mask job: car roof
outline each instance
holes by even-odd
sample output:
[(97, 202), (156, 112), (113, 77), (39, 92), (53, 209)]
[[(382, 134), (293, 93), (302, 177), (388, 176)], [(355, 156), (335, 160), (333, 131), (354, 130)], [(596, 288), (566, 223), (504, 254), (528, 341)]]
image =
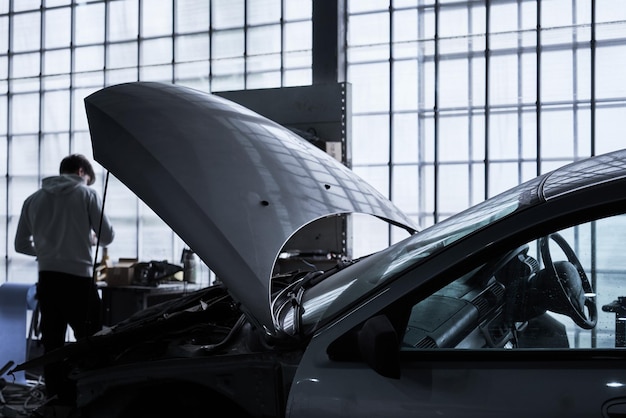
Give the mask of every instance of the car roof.
[(547, 175), (540, 186), (540, 195), (545, 200), (553, 199), (562, 195), (575, 192), (582, 189), (603, 183), (619, 180), (626, 177), (626, 150), (624, 149), (573, 162), (557, 169)]

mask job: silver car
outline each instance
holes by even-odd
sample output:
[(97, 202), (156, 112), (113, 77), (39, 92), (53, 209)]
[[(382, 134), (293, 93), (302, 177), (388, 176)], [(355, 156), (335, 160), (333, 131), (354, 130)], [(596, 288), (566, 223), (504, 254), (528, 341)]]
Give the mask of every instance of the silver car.
[[(65, 361), (76, 388), (75, 414), (88, 417), (185, 416), (286, 417), (602, 417), (625, 416), (626, 399), (626, 149), (578, 161), (527, 182), (423, 230), (384, 197), (347, 168), (294, 133), (230, 101), (187, 88), (157, 83), (130, 83), (106, 88), (85, 99), (95, 159), (148, 204), (220, 278), (220, 283), (148, 309), (100, 333), (18, 366), (19, 371), (51, 361)], [(356, 259), (339, 258), (322, 268), (310, 263), (290, 272), (276, 269), (285, 245), (300, 230), (322, 220), (359, 213), (375, 216), (407, 231), (407, 238), (378, 252)]]

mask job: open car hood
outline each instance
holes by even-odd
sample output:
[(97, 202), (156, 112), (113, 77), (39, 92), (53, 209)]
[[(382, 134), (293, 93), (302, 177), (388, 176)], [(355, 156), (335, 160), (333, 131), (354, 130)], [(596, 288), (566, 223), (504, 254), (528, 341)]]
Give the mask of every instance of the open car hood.
[(416, 230), (411, 220), (388, 200), (341, 163), (289, 130), (231, 101), (206, 93), (175, 85), (149, 82), (138, 82), (107, 87), (87, 97), (85, 103), (93, 147), (94, 159), (128, 187), (172, 228), (222, 281), (252, 320), (272, 334), (275, 329), (270, 307), (270, 282), (274, 264), (285, 242), (300, 228), (317, 219), (343, 213), (363, 213), (379, 217), (412, 232)]

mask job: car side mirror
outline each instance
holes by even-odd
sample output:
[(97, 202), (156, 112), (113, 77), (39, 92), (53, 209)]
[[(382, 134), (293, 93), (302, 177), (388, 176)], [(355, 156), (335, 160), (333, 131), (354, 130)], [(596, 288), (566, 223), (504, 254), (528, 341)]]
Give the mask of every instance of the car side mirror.
[(396, 379), (400, 379), (400, 355), (398, 335), (395, 329), (386, 315), (378, 315), (367, 320), (358, 334), (358, 347), (362, 357), (371, 368), (382, 376)]

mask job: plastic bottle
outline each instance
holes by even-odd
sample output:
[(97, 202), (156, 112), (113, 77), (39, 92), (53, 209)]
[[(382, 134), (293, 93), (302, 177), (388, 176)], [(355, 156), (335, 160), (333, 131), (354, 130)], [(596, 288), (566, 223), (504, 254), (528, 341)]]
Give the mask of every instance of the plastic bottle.
[(102, 256), (100, 264), (101, 265), (105, 267), (109, 267), (110, 265), (110, 261), (108, 253), (108, 249), (107, 247), (103, 247), (102, 250)]
[(181, 263), (183, 263), (183, 281), (188, 283), (195, 284), (197, 280), (197, 262), (195, 253), (190, 249), (187, 248), (182, 250)]

